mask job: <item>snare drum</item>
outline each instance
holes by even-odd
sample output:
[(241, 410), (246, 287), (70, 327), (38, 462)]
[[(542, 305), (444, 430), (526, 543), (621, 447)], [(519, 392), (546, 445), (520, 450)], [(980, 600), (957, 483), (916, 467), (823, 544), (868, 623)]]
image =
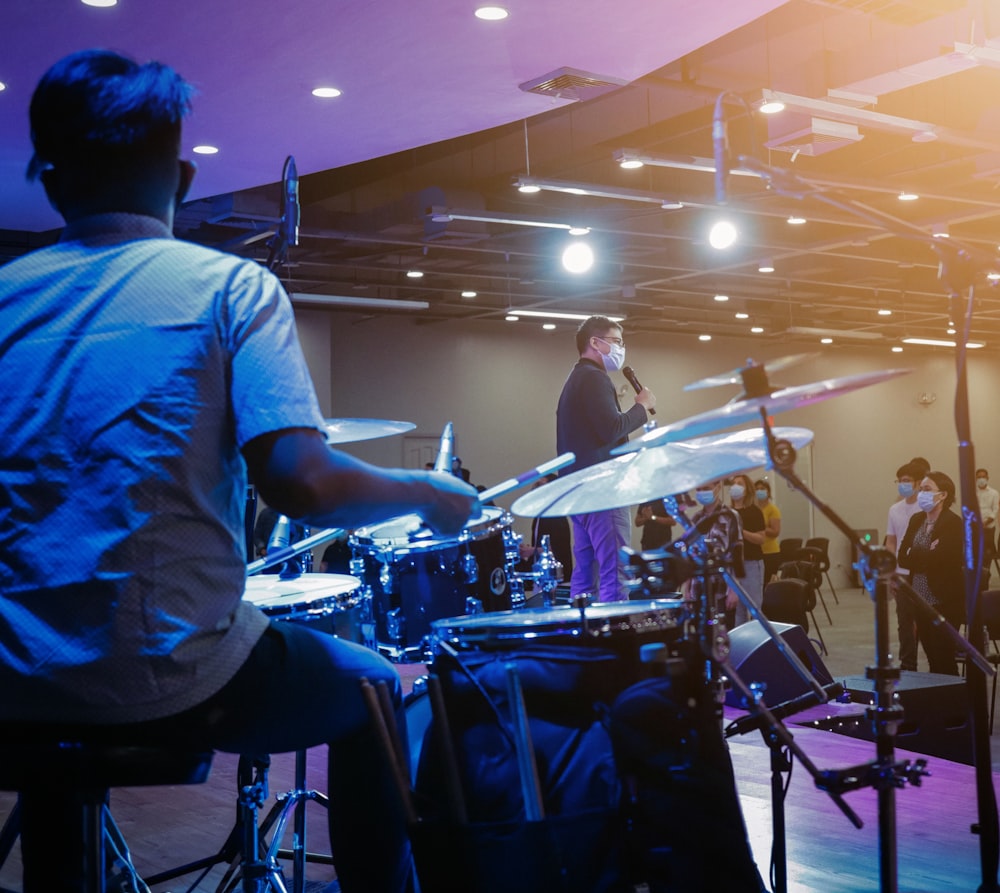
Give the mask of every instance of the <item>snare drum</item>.
[(480, 517), (471, 522), (454, 538), (441, 538), (430, 535), (417, 515), (409, 515), (355, 530), (349, 540), (357, 571), (371, 591), (376, 640), (379, 646), (394, 656), (405, 656), (407, 651), (421, 648), (433, 620), (469, 613), (473, 610), (502, 611), (512, 608), (509, 567), (503, 533), (511, 528), (512, 516), (498, 508), (487, 505)]
[(244, 598), (274, 620), (316, 624), (328, 631), (348, 640), (358, 642), (363, 641), (358, 618), (362, 601), (362, 585), (358, 578), (348, 575), (311, 573), (284, 579), (276, 575), (260, 575), (247, 577)]

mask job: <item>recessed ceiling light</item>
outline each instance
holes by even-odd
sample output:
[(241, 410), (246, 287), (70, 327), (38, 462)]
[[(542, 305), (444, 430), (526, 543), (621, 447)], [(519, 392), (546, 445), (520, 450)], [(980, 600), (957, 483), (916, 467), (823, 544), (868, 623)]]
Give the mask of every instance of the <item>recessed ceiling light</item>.
[(736, 312), (734, 318), (744, 320), (749, 318), (749, 314), (742, 312)]
[(424, 276), (423, 272), (419, 270), (407, 270), (406, 277), (415, 279), (420, 278)]
[(109, 8), (117, 5), (118, 0), (80, 0), (85, 5), (101, 8)]
[(477, 292), (473, 290), (465, 290), (461, 292), (461, 298), (473, 298), (477, 297)]
[(892, 353), (893, 352), (900, 353), (904, 350), (902, 346), (896, 345), (891, 348)]
[(1000, 280), (1000, 272), (989, 272), (986, 277), (988, 280), (996, 282), (996, 281)]
[(192, 152), (201, 155), (213, 155), (218, 153), (219, 151), (218, 147), (210, 145), (205, 144), (201, 145), (193, 146)]
[(518, 321), (519, 317), (513, 314), (509, 314), (505, 316), (505, 321), (512, 322)]
[(764, 331), (763, 327), (758, 326), (754, 326), (750, 328), (751, 333), (758, 334), (763, 333)]
[(946, 328), (946, 334), (951, 335), (957, 334), (956, 333), (956, 329), (951, 327), (950, 326), (947, 330)]
[(4, 82), (0, 81), (0, 92), (4, 91), (6, 89), (6, 85)]
[(592, 268), (594, 261), (593, 249), (584, 241), (575, 241), (566, 246), (562, 253), (561, 259), (563, 267), (570, 273), (585, 273)]
[(709, 242), (712, 247), (718, 250), (723, 250), (732, 246), (738, 237), (738, 232), (734, 224), (727, 220), (719, 220), (712, 225), (709, 234)]
[(509, 14), (505, 8), (495, 5), (484, 5), (475, 10), (476, 17), (486, 21), (499, 21), (507, 18)]
[(539, 186), (532, 184), (522, 184), (518, 186), (518, 191), (525, 194), (532, 194), (537, 193), (541, 191)]
[(641, 160), (632, 158), (627, 158), (620, 161), (620, 167), (627, 170), (638, 169), (644, 166), (644, 164)]
[(716, 294), (713, 299), (717, 302), (725, 302), (729, 301), (729, 296), (724, 294)]
[(336, 87), (328, 86), (320, 86), (315, 88), (311, 91), (313, 96), (320, 98), (335, 98), (342, 95), (342, 91)]
[(892, 316), (892, 310), (887, 308), (881, 308), (876, 312), (881, 316)]
[(899, 201), (914, 201), (919, 199), (919, 195), (915, 193), (909, 192), (903, 192), (899, 193), (897, 197)]
[(764, 114), (775, 114), (785, 110), (785, 103), (778, 100), (769, 100), (761, 103), (758, 107), (758, 111)]
[(543, 330), (547, 330), (551, 331), (556, 329), (556, 324), (552, 323), (544, 323), (542, 326)]
[(791, 225), (802, 225), (806, 223), (806, 218), (800, 216), (792, 215), (787, 218), (787, 223)]
[(774, 272), (775, 269), (773, 261), (769, 259), (765, 259), (760, 261), (758, 265), (758, 272), (765, 273), (769, 273)]
[(698, 336), (700, 341), (707, 342), (712, 340), (712, 336), (708, 334), (702, 334)]
[(571, 226), (568, 231), (569, 234), (575, 236), (581, 236), (586, 235), (590, 233), (590, 227)]
[(825, 337), (820, 339), (820, 343), (825, 344), (831, 344), (833, 343), (833, 339), (829, 337)]

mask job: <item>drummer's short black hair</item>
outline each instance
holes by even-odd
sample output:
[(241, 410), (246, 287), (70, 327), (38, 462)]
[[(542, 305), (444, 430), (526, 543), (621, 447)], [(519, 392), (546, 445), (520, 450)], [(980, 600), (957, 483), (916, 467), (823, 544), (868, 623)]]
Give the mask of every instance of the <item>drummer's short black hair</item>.
[(609, 329), (616, 328), (622, 330), (621, 325), (605, 316), (598, 315), (589, 317), (579, 327), (576, 334), (576, 342), (579, 355), (583, 354), (587, 347), (591, 337), (600, 337), (607, 333)]

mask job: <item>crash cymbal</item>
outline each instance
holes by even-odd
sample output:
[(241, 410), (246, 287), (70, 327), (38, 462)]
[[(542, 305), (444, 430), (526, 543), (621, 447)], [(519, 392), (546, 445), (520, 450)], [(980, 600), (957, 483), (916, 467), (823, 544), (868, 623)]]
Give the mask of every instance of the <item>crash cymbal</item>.
[[(599, 511), (646, 502), (686, 491), (716, 478), (761, 467), (767, 464), (768, 458), (763, 428), (754, 428), (675, 443), (667, 443), (659, 448), (628, 453), (566, 475), (527, 493), (513, 503), (512, 512), (527, 517), (553, 517)], [(799, 448), (811, 442), (814, 432), (804, 428), (778, 427), (773, 429), (774, 436)]]
[(634, 440), (613, 450), (612, 456), (685, 440), (737, 425), (760, 421), (762, 409), (768, 415), (806, 406), (909, 373), (910, 369), (890, 369), (841, 377), (783, 389), (767, 396), (735, 401), (720, 407), (653, 430)]
[(416, 427), (414, 423), (390, 420), (357, 418), (343, 418), (341, 419), (326, 419), (325, 423), (328, 443), (333, 444), (349, 443), (379, 438), (402, 433), (412, 430)]
[(717, 375), (707, 377), (684, 386), (683, 390), (688, 391), (705, 388), (727, 385), (745, 385), (747, 376), (760, 371), (769, 374), (777, 372), (818, 355), (814, 352), (787, 356), (759, 364), (750, 359), (745, 366)]

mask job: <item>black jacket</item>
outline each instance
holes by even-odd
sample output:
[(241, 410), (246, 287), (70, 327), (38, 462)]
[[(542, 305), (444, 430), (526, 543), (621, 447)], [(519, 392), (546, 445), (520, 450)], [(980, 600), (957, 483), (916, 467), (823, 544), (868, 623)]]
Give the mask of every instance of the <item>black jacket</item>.
[(898, 550), (898, 563), (912, 573), (925, 573), (931, 593), (938, 602), (938, 609), (953, 626), (958, 626), (965, 616), (965, 598), (963, 565), (964, 531), (960, 517), (946, 508), (938, 518), (931, 536), (938, 542), (934, 549), (913, 549), (914, 537), (926, 518), (926, 513), (920, 511), (911, 516), (908, 526)]

